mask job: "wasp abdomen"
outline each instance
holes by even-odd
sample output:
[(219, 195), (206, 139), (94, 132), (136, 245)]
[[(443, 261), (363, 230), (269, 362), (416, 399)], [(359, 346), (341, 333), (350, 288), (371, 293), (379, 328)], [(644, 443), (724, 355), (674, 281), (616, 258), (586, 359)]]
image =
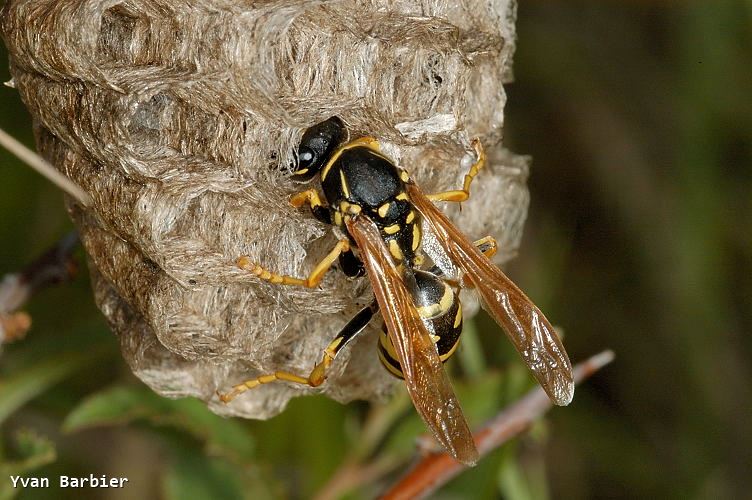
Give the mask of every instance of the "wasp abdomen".
[[(418, 312), (433, 340), (436, 345), (441, 362), (445, 362), (456, 350), (462, 330), (462, 310), (460, 301), (452, 288), (444, 281), (430, 272), (413, 270), (417, 287), (411, 291), (412, 298)], [(379, 356), (382, 363), (390, 373), (400, 378), (403, 376), (399, 361), (386, 331), (382, 330), (379, 339)]]

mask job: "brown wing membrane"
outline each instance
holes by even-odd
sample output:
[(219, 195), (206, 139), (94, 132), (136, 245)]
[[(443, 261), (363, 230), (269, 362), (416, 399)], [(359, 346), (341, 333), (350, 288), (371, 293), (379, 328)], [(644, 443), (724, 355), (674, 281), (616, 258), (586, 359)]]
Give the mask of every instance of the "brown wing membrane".
[(389, 336), (400, 362), (408, 391), (416, 409), (436, 439), (457, 461), (473, 466), (479, 458), (472, 436), (430, 336), (417, 311), (376, 225), (366, 217), (360, 216), (347, 222), (347, 228), (355, 240), (386, 324)]
[(572, 401), (574, 386), (571, 364), (561, 342), (552, 326), (541, 312), (519, 288), (483, 255), (415, 185), (410, 183), (407, 191), (413, 203), (426, 220), (444, 249), (455, 265), (459, 267), (481, 296), (484, 307), (504, 330), (512, 343), (552, 401), (558, 405), (567, 405)]

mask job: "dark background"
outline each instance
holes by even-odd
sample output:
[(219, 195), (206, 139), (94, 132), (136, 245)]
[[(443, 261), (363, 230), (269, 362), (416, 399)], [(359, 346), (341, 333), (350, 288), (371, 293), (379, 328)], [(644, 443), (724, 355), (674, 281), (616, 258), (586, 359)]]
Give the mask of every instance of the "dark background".
[[(557, 325), (564, 327), (569, 355), (577, 361), (607, 347), (616, 351), (616, 362), (578, 389), (573, 405), (553, 411), (528, 434), (503, 447), (441, 492), (448, 498), (538, 498), (740, 498), (749, 496), (752, 437), (750, 371), (752, 314), (752, 4), (747, 1), (523, 1), (519, 9), (516, 82), (508, 87), (505, 145), (533, 157), (530, 214), (520, 255), (507, 270)], [(25, 340), (5, 347), (0, 357), (0, 496), (9, 493), (4, 478), (11, 473), (42, 476), (104, 474), (130, 478), (127, 490), (66, 490), (62, 494), (96, 498), (309, 497), (332, 479), (345, 459), (398, 466), (410, 455), (419, 425), (403, 398), (377, 411), (362, 403), (343, 406), (321, 398), (296, 399), (284, 414), (268, 422), (227, 421), (211, 416), (195, 400), (169, 401), (151, 395), (131, 376), (93, 302), (84, 270), (73, 284), (44, 291), (27, 305), (36, 325)], [(0, 274), (17, 270), (71, 229), (58, 190), (0, 150)], [(492, 414), (531, 385), (504, 339), (481, 318), (453, 367), (463, 405), (482, 408), (471, 415)], [(0, 87), (0, 127), (31, 145), (30, 121), (14, 90)], [(367, 478), (362, 472), (349, 475), (356, 485), (351, 498), (369, 498), (394, 477)], [(365, 441), (363, 427), (381, 418), (388, 423), (383, 434)], [(20, 498), (50, 498), (55, 490), (26, 490)], [(3, 63), (0, 78), (10, 79)]]

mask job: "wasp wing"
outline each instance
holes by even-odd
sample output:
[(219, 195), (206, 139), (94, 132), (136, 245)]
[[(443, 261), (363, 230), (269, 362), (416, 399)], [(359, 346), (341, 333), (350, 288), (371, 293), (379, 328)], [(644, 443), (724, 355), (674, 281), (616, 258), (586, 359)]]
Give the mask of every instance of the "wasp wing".
[(398, 271), (376, 225), (368, 217), (361, 216), (347, 221), (347, 228), (357, 244), (377, 301), (382, 312), (389, 336), (397, 354), (409, 394), (417, 411), (439, 443), (458, 461), (470, 465), (477, 463), (478, 454), (471, 434), (457, 399), (452, 389), (435, 346), (415, 307), (403, 280), (403, 274)]
[(422, 192), (414, 183), (409, 183), (407, 189), (412, 202), (424, 218), (451, 259), (465, 274), (466, 278), (477, 290), (482, 299), (484, 307), (504, 330), (514, 346), (552, 401), (559, 405), (567, 405), (572, 401), (574, 386), (571, 363), (561, 342), (550, 323), (541, 312), (519, 288), (497, 267), (476, 248)]

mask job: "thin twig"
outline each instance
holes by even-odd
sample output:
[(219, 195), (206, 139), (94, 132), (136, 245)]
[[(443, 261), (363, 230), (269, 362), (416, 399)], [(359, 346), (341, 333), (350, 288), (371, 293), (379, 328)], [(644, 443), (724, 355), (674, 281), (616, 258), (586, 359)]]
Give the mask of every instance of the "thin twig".
[(50, 285), (56, 284), (71, 280), (75, 275), (77, 267), (72, 255), (79, 243), (78, 237), (75, 232), (71, 232), (57, 242), (55, 246), (28, 265), (20, 272), (5, 275), (0, 282), (0, 345), (22, 337), (31, 325), (31, 318), (24, 312), (17, 312), (33, 294)]
[[(476, 445), (482, 457), (530, 427), (532, 423), (551, 407), (551, 402), (542, 388), (538, 387), (518, 401), (504, 410), (474, 435)], [(392, 500), (422, 498), (432, 493), (462, 471), (465, 467), (454, 460), (445, 453), (434, 453), (424, 457), (401, 479), (386, 492), (382, 498)], [(579, 383), (613, 360), (614, 354), (610, 351), (604, 351), (577, 365), (574, 369), (574, 382)]]
[(0, 128), (0, 145), (4, 146), (5, 148), (64, 191), (73, 197), (86, 207), (91, 206), (92, 200), (90, 196), (79, 186), (53, 167), (46, 161), (37, 154), (29, 149), (3, 130)]

